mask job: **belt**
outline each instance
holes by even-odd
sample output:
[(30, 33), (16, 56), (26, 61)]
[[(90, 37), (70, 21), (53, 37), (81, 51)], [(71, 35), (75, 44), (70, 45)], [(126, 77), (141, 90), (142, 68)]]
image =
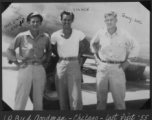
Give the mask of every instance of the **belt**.
[(59, 60), (63, 60), (70, 61), (78, 60), (78, 57), (68, 57), (62, 58), (64, 57), (59, 57)]
[(28, 64), (29, 65), (33, 65), (37, 66), (38, 65), (42, 65), (42, 61), (23, 61), (23, 62)]
[(113, 64), (119, 64), (124, 62), (122, 61), (123, 62), (119, 61), (121, 62), (117, 61), (100, 61), (103, 62)]

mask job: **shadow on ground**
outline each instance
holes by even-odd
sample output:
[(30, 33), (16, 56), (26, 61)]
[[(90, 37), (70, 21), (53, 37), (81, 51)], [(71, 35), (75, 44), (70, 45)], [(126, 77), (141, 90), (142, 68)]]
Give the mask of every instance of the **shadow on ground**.
[(43, 102), (43, 106), (44, 104), (43, 109), (46, 110), (60, 110), (59, 101), (60, 100), (50, 100), (44, 99)]
[[(129, 110), (135, 110), (135, 109), (137, 110), (142, 109), (140, 110), (151, 109), (151, 99), (143, 99), (141, 100), (136, 100), (130, 101), (126, 101), (126, 109)], [(59, 104), (59, 100), (50, 101), (44, 100), (44, 105), (43, 109), (46, 110), (60, 110)], [(96, 110), (96, 104), (92, 104), (88, 105), (85, 105), (83, 106), (83, 110)], [(2, 103), (2, 111), (12, 111), (12, 110), (3, 100)], [(107, 109), (105, 110), (114, 110), (114, 105), (113, 103), (108, 103), (107, 105)]]
[[(140, 99), (142, 100), (138, 100), (126, 101), (126, 109), (128, 110), (132, 110), (147, 109), (151, 109), (151, 107), (150, 98), (149, 100), (147, 99)], [(44, 110), (60, 110), (59, 104), (59, 100), (50, 101), (44, 100)], [(84, 105), (83, 107), (83, 110), (96, 110), (96, 104), (92, 104), (88, 105)], [(107, 107), (106, 110), (114, 110), (114, 103), (107, 103)]]
[[(145, 103), (149, 100), (147, 99), (141, 99), (143, 100), (138, 100), (126, 101), (126, 109), (128, 110), (132, 110), (147, 109), (151, 109), (151, 107), (149, 106), (151, 106), (149, 102), (146, 104)], [(83, 106), (83, 110), (96, 110), (96, 104), (91, 104), (93, 105), (87, 105)], [(106, 110), (114, 110), (114, 103), (108, 103), (107, 106)]]

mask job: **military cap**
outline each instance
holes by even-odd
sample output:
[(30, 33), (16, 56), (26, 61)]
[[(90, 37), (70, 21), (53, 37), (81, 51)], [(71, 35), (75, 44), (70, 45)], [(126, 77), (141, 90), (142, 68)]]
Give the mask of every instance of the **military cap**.
[(31, 13), (27, 16), (27, 22), (28, 22), (31, 20), (29, 19), (36, 16), (39, 17), (41, 22), (43, 21), (43, 18), (41, 14), (40, 14), (36, 11)]

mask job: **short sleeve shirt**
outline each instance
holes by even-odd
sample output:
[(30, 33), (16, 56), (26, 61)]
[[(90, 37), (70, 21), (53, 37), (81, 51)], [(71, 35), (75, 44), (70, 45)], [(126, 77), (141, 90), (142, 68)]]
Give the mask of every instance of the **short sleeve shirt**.
[(8, 55), (8, 59), (12, 61), (16, 61), (17, 60), (15, 52), (16, 47), (17, 48), (19, 48), (19, 53), (22, 60), (27, 61), (41, 61), (41, 60), (43, 57), (45, 51), (47, 52), (52, 50), (51, 44), (50, 42), (50, 38), (48, 34), (44, 33), (40, 33), (36, 39), (34, 39), (30, 32), (31, 31), (27, 31), (25, 32), (19, 33), (12, 42), (9, 47), (7, 51)]
[(61, 30), (60, 30), (56, 32), (51, 35), (51, 42), (53, 45), (57, 44), (57, 49), (59, 57), (71, 57), (78, 56), (79, 46), (79, 42), (85, 38), (85, 34), (82, 32), (78, 30), (74, 29), (72, 29), (72, 33), (70, 37), (67, 39), (63, 38), (61, 35)]

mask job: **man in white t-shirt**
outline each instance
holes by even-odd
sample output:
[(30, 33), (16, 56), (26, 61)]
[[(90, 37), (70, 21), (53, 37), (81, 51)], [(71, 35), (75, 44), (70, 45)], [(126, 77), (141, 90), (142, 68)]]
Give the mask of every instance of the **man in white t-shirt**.
[(82, 102), (81, 83), (81, 72), (79, 63), (78, 59), (79, 55), (83, 54), (83, 51), (81, 50), (82, 53), (79, 53), (79, 43), (82, 42), (85, 44), (84, 51), (88, 48), (89, 44), (89, 43), (85, 37), (84, 33), (78, 30), (74, 29), (71, 28), (71, 25), (74, 19), (74, 15), (72, 12), (64, 11), (62, 11), (60, 17), (61, 15), (61, 20), (63, 29), (60, 30), (56, 32), (51, 35), (51, 42), (53, 45), (57, 45), (57, 51), (59, 56), (59, 60), (57, 64), (57, 68), (55, 80), (56, 84), (57, 91), (59, 96), (60, 109), (63, 110), (82, 110)]

